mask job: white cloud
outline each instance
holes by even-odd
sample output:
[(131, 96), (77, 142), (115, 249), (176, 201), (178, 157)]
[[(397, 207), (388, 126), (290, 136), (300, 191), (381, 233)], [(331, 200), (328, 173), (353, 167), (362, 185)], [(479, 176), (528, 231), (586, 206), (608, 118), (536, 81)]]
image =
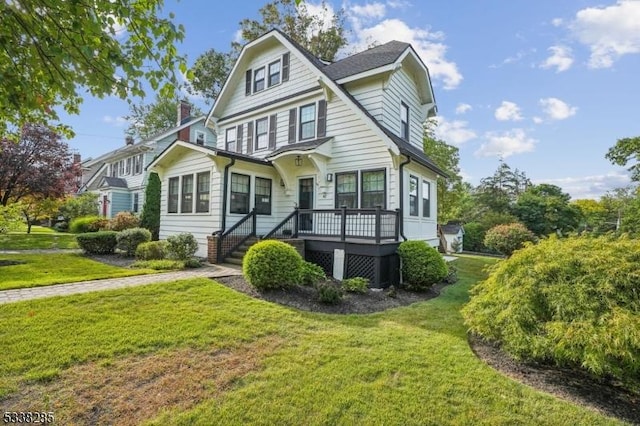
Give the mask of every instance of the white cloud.
[(537, 184), (542, 183), (550, 183), (561, 187), (563, 191), (569, 193), (573, 199), (579, 199), (588, 198), (597, 199), (607, 192), (616, 188), (625, 187), (631, 183), (629, 175), (624, 173), (616, 172), (612, 172), (602, 175), (598, 175), (575, 177), (571, 177), (552, 179), (538, 179), (533, 182)]
[(540, 117), (536, 116), (532, 118), (532, 119), (535, 124), (539, 124), (543, 123), (544, 120)]
[(355, 5), (350, 8), (351, 13), (358, 16), (365, 18), (383, 18), (386, 14), (386, 5), (378, 2), (368, 3), (364, 5)]
[(547, 117), (552, 120), (563, 120), (575, 115), (577, 111), (577, 107), (573, 107), (569, 105), (563, 101), (557, 98), (552, 97), (548, 98), (540, 99), (539, 103)]
[[(309, 2), (303, 2), (300, 7), (305, 7), (310, 16), (319, 17), (321, 18), (321, 30), (326, 30), (330, 29), (333, 24), (333, 17), (335, 12), (331, 4), (326, 3), (322, 3), (316, 4)], [(309, 34), (310, 36), (313, 34)]]
[(577, 12), (575, 18), (568, 26), (574, 37), (583, 44), (589, 47), (591, 53), (588, 65), (592, 68), (607, 68), (612, 66), (614, 62), (622, 56), (628, 54), (640, 53), (640, 1), (634, 0), (618, 0), (616, 4), (606, 7), (591, 7), (583, 9)]
[(456, 114), (464, 114), (467, 112), (472, 110), (473, 108), (470, 104), (464, 103), (459, 103), (456, 108), (455, 111)]
[(553, 26), (558, 27), (560, 27), (562, 24), (563, 26), (564, 20), (561, 18), (554, 18), (551, 22)]
[(394, 40), (410, 43), (429, 69), (430, 75), (433, 80), (442, 82), (444, 89), (454, 89), (462, 82), (463, 76), (459, 71), (456, 63), (446, 59), (447, 45), (442, 42), (445, 35), (441, 32), (433, 32), (426, 28), (410, 27), (403, 21), (398, 19), (385, 19), (371, 26), (365, 25), (360, 16), (350, 15), (355, 39), (351, 41), (351, 47), (355, 52), (365, 50), (374, 42), (382, 44)]
[(405, 9), (411, 5), (410, 1), (404, 0), (389, 0), (385, 3), (391, 8), (398, 9)]
[(124, 117), (122, 116), (118, 116), (104, 115), (102, 119), (103, 122), (107, 124), (112, 125), (116, 127), (124, 127), (124, 126), (129, 124), (128, 120)]
[(544, 62), (540, 64), (540, 67), (546, 69), (555, 68), (558, 73), (568, 70), (572, 65), (574, 61), (571, 49), (568, 47), (560, 45), (548, 47), (548, 49), (552, 54)]
[(513, 64), (517, 63), (521, 61), (528, 56), (532, 54), (536, 53), (537, 49), (533, 48), (527, 50), (522, 50), (518, 51), (515, 55), (505, 58), (500, 64), (493, 64), (489, 65), (489, 68), (499, 68), (505, 65)]
[(524, 129), (517, 128), (509, 131), (501, 132), (487, 132), (484, 136), (487, 142), (483, 143), (479, 149), (474, 154), (479, 157), (492, 157), (492, 156), (504, 158), (517, 154), (531, 152), (535, 149), (536, 140), (529, 137), (526, 133)]
[(474, 139), (478, 136), (473, 130), (468, 128), (468, 123), (465, 121), (456, 120), (452, 121), (448, 121), (443, 117), (437, 117), (435, 120), (437, 125), (434, 129), (435, 136), (439, 139), (443, 140), (448, 143), (454, 145), (459, 146), (470, 140)]
[(509, 101), (503, 101), (501, 105), (496, 110), (494, 114), (496, 119), (500, 121), (518, 121), (523, 119), (520, 108), (517, 104)]

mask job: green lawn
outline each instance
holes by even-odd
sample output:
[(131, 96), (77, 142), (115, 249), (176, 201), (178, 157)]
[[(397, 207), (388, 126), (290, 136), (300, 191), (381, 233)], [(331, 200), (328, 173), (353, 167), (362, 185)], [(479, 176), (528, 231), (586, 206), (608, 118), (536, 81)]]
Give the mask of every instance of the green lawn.
[(71, 253), (46, 253), (44, 254), (0, 254), (0, 264), (4, 261), (24, 262), (24, 263), (6, 266), (0, 266), (0, 290), (44, 286), (56, 284), (98, 279), (123, 277), (157, 272), (146, 269), (130, 269), (112, 266), (86, 258), (79, 254)]
[(0, 250), (14, 250), (37, 249), (53, 249), (51, 248), (67, 249), (78, 248), (74, 234), (58, 233), (48, 228), (36, 227), (34, 226), (30, 235), (25, 232), (11, 232), (0, 236)]
[(25, 406), (54, 411), (60, 423), (113, 423), (125, 418), (133, 423), (200, 425), (221, 424), (389, 424), (584, 425), (621, 424), (587, 409), (534, 390), (504, 377), (477, 359), (469, 348), (459, 309), (467, 299), (468, 288), (482, 276), (483, 265), (496, 260), (464, 257), (456, 261), (461, 280), (436, 299), (376, 314), (343, 316), (308, 313), (251, 298), (206, 279), (193, 279), (127, 289), (5, 305), (0, 305), (0, 404), (7, 410)]

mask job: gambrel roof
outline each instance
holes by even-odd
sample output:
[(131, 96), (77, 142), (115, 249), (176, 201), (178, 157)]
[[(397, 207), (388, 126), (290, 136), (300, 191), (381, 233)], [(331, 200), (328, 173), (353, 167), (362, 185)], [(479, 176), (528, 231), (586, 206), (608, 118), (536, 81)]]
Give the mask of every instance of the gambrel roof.
[(328, 76), (334, 80), (338, 80), (388, 65), (395, 63), (400, 57), (410, 46), (410, 44), (398, 41), (391, 41), (382, 45), (374, 47), (325, 66), (324, 71)]
[(446, 173), (434, 164), (419, 147), (414, 146), (393, 133), (372, 116), (354, 96), (345, 88), (343, 84), (365, 74), (375, 75), (379, 72), (392, 72), (406, 59), (409, 65), (422, 72), (417, 73), (423, 87), (420, 94), (422, 101), (429, 109), (431, 114), (435, 115), (436, 106), (427, 68), (410, 44), (397, 41), (393, 41), (367, 50), (330, 64), (324, 63), (279, 29), (274, 29), (244, 46), (232, 70), (229, 75), (217, 100), (207, 117), (207, 121), (214, 118), (221, 119), (216, 114), (217, 110), (222, 107), (231, 95), (229, 87), (234, 75), (238, 78), (243, 78), (244, 74), (237, 71), (242, 67), (245, 52), (252, 47), (265, 41), (267, 36), (271, 35), (290, 48), (303, 56), (313, 67), (318, 75), (320, 85), (325, 85), (339, 96), (348, 101), (365, 120), (370, 120), (381, 139), (386, 142), (392, 152), (399, 153), (428, 168), (443, 177), (448, 177)]

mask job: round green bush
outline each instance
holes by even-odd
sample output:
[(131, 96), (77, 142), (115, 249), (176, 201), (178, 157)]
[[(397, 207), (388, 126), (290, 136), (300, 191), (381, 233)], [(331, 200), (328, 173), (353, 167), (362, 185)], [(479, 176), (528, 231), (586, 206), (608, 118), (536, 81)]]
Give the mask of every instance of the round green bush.
[(341, 284), (342, 288), (347, 292), (360, 293), (367, 293), (368, 289), (369, 281), (367, 278), (361, 277), (354, 277), (352, 278), (344, 279)]
[(160, 260), (166, 258), (166, 251), (167, 241), (150, 241), (148, 242), (144, 242), (138, 245), (135, 252), (135, 257), (140, 260)]
[(507, 256), (511, 256), (514, 251), (524, 247), (526, 242), (534, 242), (536, 239), (535, 235), (521, 223), (512, 223), (508, 224), (498, 225), (488, 230), (483, 241), (485, 246)]
[(117, 235), (117, 248), (124, 251), (127, 256), (132, 256), (134, 255), (139, 244), (149, 242), (151, 239), (151, 232), (144, 228), (132, 228), (119, 232)]
[(253, 286), (258, 289), (287, 288), (297, 284), (300, 279), (303, 262), (303, 259), (293, 246), (278, 240), (265, 240), (257, 243), (250, 247), (243, 259), (243, 274), (246, 280)]
[(100, 216), (94, 215), (89, 216), (85, 216), (76, 218), (72, 220), (69, 224), (69, 232), (78, 234), (83, 233), (91, 232), (95, 232), (106, 229), (108, 223), (108, 219)]
[(194, 236), (190, 233), (182, 233), (180, 234), (171, 236), (167, 238), (167, 244), (166, 248), (167, 252), (167, 256), (171, 259), (184, 261), (188, 260), (194, 256), (198, 249), (198, 243)]
[(581, 367), (600, 377), (612, 376), (627, 383), (635, 377), (637, 387), (640, 374), (640, 274), (638, 267), (640, 260), (640, 244), (637, 240), (583, 237), (561, 238), (553, 237), (515, 252), (512, 257), (493, 266), (489, 277), (472, 289), (472, 299), (461, 311), (471, 331), (488, 340), (500, 343), (502, 348), (517, 358), (538, 361), (550, 361), (559, 365)]
[(339, 286), (333, 283), (329, 282), (322, 282), (316, 286), (318, 301), (325, 304), (337, 304), (341, 302), (343, 298), (344, 293), (343, 289)]
[(424, 241), (414, 240), (402, 242), (397, 250), (402, 262), (402, 275), (404, 284), (407, 288), (420, 291), (427, 290), (444, 279), (448, 274), (447, 266), (441, 254), (434, 248), (430, 246)]
[(117, 232), (113, 231), (99, 231), (97, 232), (93, 232), (78, 234), (76, 237), (79, 247), (87, 254), (109, 254), (114, 252), (117, 244)]

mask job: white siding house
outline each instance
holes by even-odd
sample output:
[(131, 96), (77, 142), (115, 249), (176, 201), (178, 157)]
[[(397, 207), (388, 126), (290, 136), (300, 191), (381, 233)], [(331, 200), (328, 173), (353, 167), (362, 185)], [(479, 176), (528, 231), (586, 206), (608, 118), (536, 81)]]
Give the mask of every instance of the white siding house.
[[(174, 142), (148, 166), (160, 174), (162, 184), (161, 238), (184, 231), (192, 232), (200, 242), (198, 254), (214, 261), (225, 259), (245, 238), (279, 234), (303, 237), (308, 258), (323, 257), (327, 263), (322, 266), (343, 276), (354, 275), (357, 265), (373, 265), (372, 280), (386, 283), (382, 270), (398, 268), (393, 257), (399, 241), (406, 239), (422, 239), (434, 246), (438, 245), (436, 181), (445, 174), (422, 152), (423, 122), (435, 113), (435, 103), (427, 69), (409, 43), (391, 42), (330, 64), (319, 61), (280, 31), (274, 30), (245, 46), (205, 123), (217, 136), (216, 146), (198, 146), (180, 141)], [(191, 185), (204, 171), (209, 173), (209, 181), (200, 185), (207, 193), (196, 193)], [(206, 202), (207, 207), (196, 213), (193, 207)], [(340, 248), (333, 240), (340, 240)], [(343, 251), (335, 257), (335, 250)]]

